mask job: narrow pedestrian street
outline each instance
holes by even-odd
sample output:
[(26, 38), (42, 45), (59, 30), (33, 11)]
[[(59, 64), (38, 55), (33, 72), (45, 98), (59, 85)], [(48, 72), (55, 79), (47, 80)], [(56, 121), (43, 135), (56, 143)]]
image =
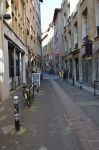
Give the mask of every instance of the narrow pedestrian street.
[(0, 104), (0, 150), (4, 149), (7, 150), (28, 150), (26, 149), (33, 150), (99, 150), (99, 119), (98, 115), (99, 111), (99, 99), (93, 96), (93, 93), (86, 92), (83, 88), (82, 90), (77, 87), (73, 87), (68, 81), (62, 81), (56, 76), (51, 76), (47, 76), (41, 81), (41, 85), (39, 93), (35, 93), (35, 100), (30, 108), (26, 108), (24, 104), (24, 100), (22, 96), (21, 89), (18, 89), (15, 94), (19, 95), (20, 105), (20, 120), (21, 128), (19, 132), (15, 132), (14, 122), (13, 103), (13, 95), (6, 101), (2, 104)]
[(0, 150), (99, 150), (99, 0), (32, 0), (0, 0)]

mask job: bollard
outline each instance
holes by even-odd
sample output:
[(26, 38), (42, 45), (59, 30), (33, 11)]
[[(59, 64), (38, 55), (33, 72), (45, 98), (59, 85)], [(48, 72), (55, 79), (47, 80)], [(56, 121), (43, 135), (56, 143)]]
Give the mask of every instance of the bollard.
[(33, 99), (34, 97), (34, 83), (32, 84), (33, 90)]
[(73, 87), (74, 85), (74, 75), (73, 77)]
[(37, 85), (36, 83), (37, 89), (37, 94), (39, 91), (39, 83), (37, 79)]
[(39, 91), (39, 84), (37, 84), (37, 94)]
[(80, 78), (80, 89), (82, 89), (82, 78)]
[(94, 96), (96, 96), (96, 81), (94, 81)]
[(20, 126), (19, 115), (19, 101), (18, 96), (14, 96), (14, 109), (15, 123), (15, 130), (18, 131), (20, 130)]

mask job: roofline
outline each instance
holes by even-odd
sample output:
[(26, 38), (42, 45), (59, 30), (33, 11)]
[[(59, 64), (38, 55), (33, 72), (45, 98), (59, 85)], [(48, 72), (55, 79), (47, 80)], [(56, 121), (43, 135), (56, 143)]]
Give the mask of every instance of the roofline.
[(59, 11), (60, 13), (61, 9), (62, 8), (55, 8), (54, 13), (53, 20), (53, 24), (55, 24), (55, 21), (57, 17)]

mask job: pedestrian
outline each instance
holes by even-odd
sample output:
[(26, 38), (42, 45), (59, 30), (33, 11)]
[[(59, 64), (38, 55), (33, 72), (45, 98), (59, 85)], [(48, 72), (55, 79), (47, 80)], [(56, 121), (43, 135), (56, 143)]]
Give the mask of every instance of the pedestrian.
[(63, 79), (66, 80), (66, 69), (64, 69), (64, 72)]
[(63, 68), (61, 71), (61, 81), (63, 81), (64, 73)]
[(67, 66), (66, 71), (66, 79), (68, 79), (69, 73), (69, 68)]
[(60, 70), (59, 73), (60, 80), (63, 81), (64, 71), (62, 70)]
[(59, 77), (61, 81), (61, 71), (59, 71)]

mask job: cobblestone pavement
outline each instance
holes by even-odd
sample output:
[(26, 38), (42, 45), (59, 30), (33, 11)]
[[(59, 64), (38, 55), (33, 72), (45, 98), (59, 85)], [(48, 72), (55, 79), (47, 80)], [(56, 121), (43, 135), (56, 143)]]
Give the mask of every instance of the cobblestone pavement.
[[(69, 84), (65, 82), (61, 82), (56, 76), (46, 76), (44, 80), (41, 83), (40, 93), (35, 93), (35, 100), (30, 108), (26, 108), (24, 104), (24, 100), (22, 94), (21, 89), (17, 90), (16, 93), (12, 94), (9, 99), (0, 104), (0, 150), (4, 149), (7, 150), (28, 150), (26, 149), (33, 150), (99, 150), (99, 130), (98, 121), (94, 121), (94, 116), (95, 115), (91, 116), (89, 108), (87, 109), (88, 106), (94, 107), (99, 106), (97, 98), (91, 97), (91, 103), (89, 97), (87, 101), (88, 93), (90, 98), (91, 95), (84, 90), (80, 91), (79, 89), (73, 87)], [(21, 128), (19, 132), (15, 132), (14, 121), (13, 99), (13, 95), (18, 95), (20, 100), (20, 120)], [(82, 97), (84, 97), (84, 101), (81, 100), (80, 92), (82, 93)], [(76, 92), (78, 92), (79, 97), (78, 97)], [(72, 94), (76, 94), (75, 96)]]
[[(98, 118), (99, 110), (99, 97), (96, 97), (91, 93), (87, 91), (82, 89), (82, 90), (76, 87), (74, 87), (69, 83), (65, 81), (62, 82), (58, 80), (55, 81), (59, 84), (57, 85), (55, 82), (57, 88), (59, 88), (55, 91), (60, 91), (63, 100), (63, 104), (65, 108), (66, 112), (68, 112), (70, 120), (70, 124), (72, 129), (76, 129), (76, 134), (77, 132), (80, 138), (80, 139), (85, 147), (83, 147), (87, 150), (91, 150), (90, 149), (94, 150), (98, 150), (99, 148), (99, 116)], [(61, 90), (62, 87), (62, 92)]]

